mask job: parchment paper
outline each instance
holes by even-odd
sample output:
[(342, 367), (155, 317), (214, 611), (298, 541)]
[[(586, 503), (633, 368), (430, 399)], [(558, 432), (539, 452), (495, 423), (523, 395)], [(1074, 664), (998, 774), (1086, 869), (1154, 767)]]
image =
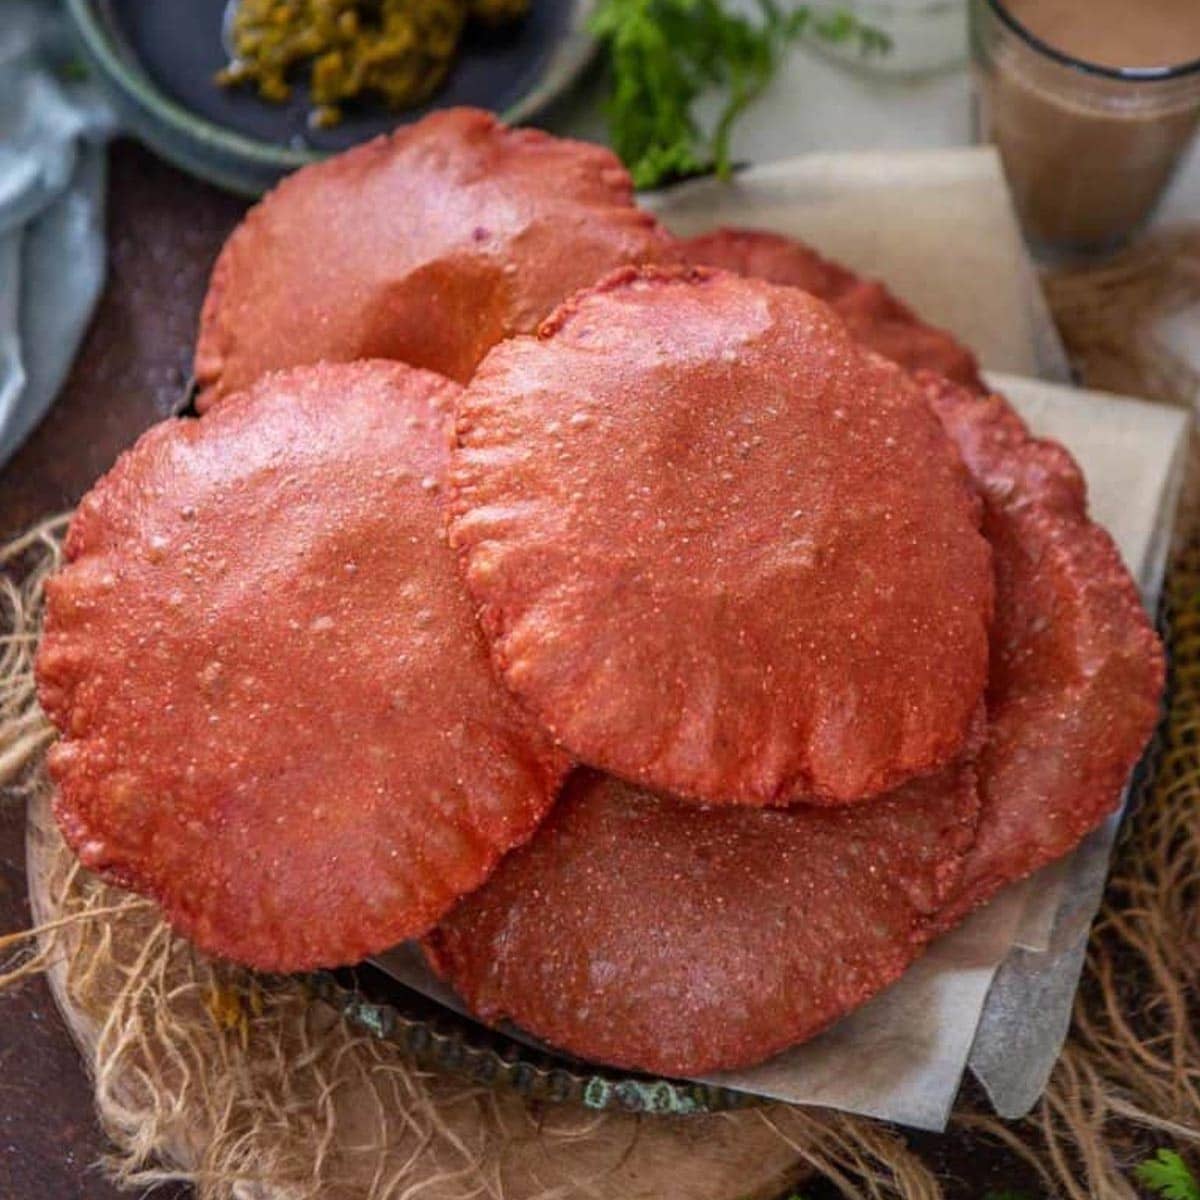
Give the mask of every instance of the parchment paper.
[[(1103, 888), (1115, 820), (1067, 861), (1009, 889), (934, 946), (898, 983), (823, 1035), (756, 1068), (713, 1077), (727, 1086), (793, 1102), (823, 1105), (932, 1130), (943, 1129), (969, 1060), (1001, 1115), (1016, 1116), (1034, 1104), (1062, 1043), (1082, 960), (1083, 941)], [(891, 155), (825, 155), (752, 169), (730, 184), (707, 181), (688, 184), (654, 198), (661, 216), (680, 232), (697, 232), (722, 224), (750, 225), (803, 237), (825, 253), (887, 281), (922, 313), (970, 342), (989, 369), (1065, 379), (1066, 364), (1019, 237), (995, 157), (986, 149)], [(1185, 417), (1172, 410), (998, 373), (991, 378), (1038, 432), (1059, 438), (1073, 451), (1090, 483), (1093, 514), (1109, 528), (1152, 605), (1161, 585), (1164, 541), (1184, 439)], [(458, 999), (429, 975), (413, 949), (403, 946), (378, 961), (401, 981), (462, 1011)]]
[(727, 183), (712, 179), (694, 180), (642, 198), (676, 234), (691, 235), (725, 225), (760, 228), (800, 238), (864, 274), (882, 279), (928, 320), (951, 331), (974, 349), (986, 369), (1068, 382), (1068, 365), (1019, 231), (999, 160), (992, 147), (969, 147), (949, 150), (812, 155), (747, 169)]
[[(1121, 819), (1117, 814), (1091, 835), (1073, 855), (1033, 877), (1033, 901), (1023, 921), (1018, 942), (1002, 964), (987, 999), (968, 1062), (1000, 1115), (1012, 1118), (1028, 1113), (1042, 1092), (1066, 1035), (1090, 925), (1101, 901), (1111, 851)], [(1091, 512), (1114, 536), (1151, 612), (1156, 609), (1166, 566), (1170, 529), (1182, 481), (1188, 420), (1183, 411), (1025, 380), (997, 376), (992, 382), (1014, 402), (1034, 429), (1063, 442), (1074, 453), (1088, 479)], [(1039, 890), (1050, 902), (1037, 904)]]

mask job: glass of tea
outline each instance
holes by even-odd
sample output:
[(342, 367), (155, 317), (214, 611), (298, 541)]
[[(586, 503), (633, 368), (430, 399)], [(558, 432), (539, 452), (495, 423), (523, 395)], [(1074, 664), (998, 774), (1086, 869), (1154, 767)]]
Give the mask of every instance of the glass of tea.
[(970, 38), (978, 88), (978, 115), (980, 136), (997, 144), (1022, 224), (1032, 241), (1051, 251), (1101, 251), (1117, 247), (1146, 221), (1194, 134), (1200, 114), (1200, 0), (971, 0)]

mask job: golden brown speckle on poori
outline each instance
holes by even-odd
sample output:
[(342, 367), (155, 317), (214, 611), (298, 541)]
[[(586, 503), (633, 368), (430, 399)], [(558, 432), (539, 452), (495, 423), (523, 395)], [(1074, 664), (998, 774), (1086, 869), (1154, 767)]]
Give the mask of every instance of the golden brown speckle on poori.
[(984, 530), (993, 548), (997, 589), (987, 701), (988, 733), (978, 764), (982, 808), (978, 840), (968, 856), (962, 887), (942, 919), (949, 926), (1004, 885), (1069, 852), (1117, 806), (1128, 777), (1156, 724), (1165, 677), (1164, 653), (1111, 536), (1088, 518), (1084, 482), (1071, 456), (1057, 443), (1034, 438), (1003, 397), (980, 398), (932, 374), (921, 381), (976, 481), (984, 503)]
[(783, 285), (799, 287), (832, 305), (859, 341), (908, 370), (930, 369), (968, 387), (983, 390), (974, 354), (947, 332), (927, 323), (879, 282), (861, 278), (836, 262), (826, 259), (802, 242), (774, 233), (749, 229), (722, 228), (680, 242), (683, 255), (688, 262), (720, 268)]
[(531, 332), (559, 301), (621, 264), (672, 259), (678, 252), (651, 216), (635, 207), (630, 177), (610, 150), (528, 129), (510, 129), (482, 110), (446, 109), (288, 177), (249, 213), (229, 239), (217, 261), (203, 309), (194, 365), (202, 410), (267, 370), (307, 363), (374, 357), (398, 359), (464, 382), (491, 345), (516, 332)]
[(978, 529), (978, 505), (956, 452), (917, 386), (900, 369), (858, 346), (828, 307), (799, 290), (703, 269), (672, 270), (626, 270), (564, 305), (535, 337), (516, 338), (492, 351), (459, 401), (451, 473), (451, 532), (505, 681), (577, 759), (657, 789), (718, 803), (847, 802), (878, 794), (955, 757), (984, 689), (992, 592), (990, 552)]
[(479, 885), (502, 853), (529, 836), (551, 803), (566, 763), (499, 686), (443, 534), (443, 477), (454, 383), (393, 362), (311, 367), (272, 375), (198, 421), (169, 421), (151, 429), (82, 502), (69, 530), (66, 569), (48, 584), (47, 628), (37, 663), (40, 701), (63, 735), (50, 757), (59, 823), (84, 865), (158, 899), (172, 923), (205, 950), (262, 968), (287, 970), (352, 962), (430, 927), (458, 897)]
[(424, 940), (430, 962), (486, 1022), (508, 1018), (548, 1042), (579, 1056), (626, 1068), (680, 1076), (750, 1065), (811, 1036), (897, 979), (931, 937), (937, 912), (957, 884), (979, 811), (972, 770), (965, 762), (908, 784), (892, 795), (852, 807), (704, 807), (650, 794), (584, 769), (572, 775), (556, 808), (529, 842), (502, 862), (487, 884), (464, 900)]

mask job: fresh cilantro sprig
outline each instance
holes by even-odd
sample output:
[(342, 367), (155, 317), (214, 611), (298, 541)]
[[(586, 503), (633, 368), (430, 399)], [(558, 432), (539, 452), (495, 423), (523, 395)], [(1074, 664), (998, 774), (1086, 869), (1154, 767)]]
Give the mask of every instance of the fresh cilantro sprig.
[[(607, 51), (612, 89), (607, 108), (611, 141), (640, 189), (710, 170), (727, 177), (731, 169), (731, 136), (734, 123), (774, 76), (785, 47), (805, 30), (830, 43), (856, 42), (863, 55), (884, 53), (891, 47), (888, 38), (844, 11), (815, 9), (807, 4), (784, 9), (774, 0), (757, 0), (757, 19), (731, 10), (724, 0), (601, 0), (590, 26)], [(699, 98), (710, 91), (722, 95), (722, 108), (710, 131), (702, 129), (694, 111)]]
[(1200, 1184), (1180, 1155), (1170, 1149), (1159, 1149), (1154, 1156), (1134, 1168), (1134, 1175), (1140, 1185), (1165, 1200), (1200, 1200)]

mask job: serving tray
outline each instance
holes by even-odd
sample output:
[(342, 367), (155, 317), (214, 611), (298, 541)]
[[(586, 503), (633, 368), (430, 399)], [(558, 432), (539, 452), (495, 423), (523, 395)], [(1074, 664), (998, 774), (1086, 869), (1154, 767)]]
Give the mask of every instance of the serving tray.
[(368, 965), (349, 971), (315, 973), (309, 977), (315, 997), (331, 1005), (365, 1032), (403, 1047), (419, 1065), (455, 1072), (483, 1085), (509, 1087), (527, 1099), (557, 1103), (575, 1103), (589, 1109), (679, 1116), (735, 1110), (762, 1103), (757, 1097), (716, 1085), (612, 1071), (532, 1047), (473, 1021), (395, 981), (382, 971)]

